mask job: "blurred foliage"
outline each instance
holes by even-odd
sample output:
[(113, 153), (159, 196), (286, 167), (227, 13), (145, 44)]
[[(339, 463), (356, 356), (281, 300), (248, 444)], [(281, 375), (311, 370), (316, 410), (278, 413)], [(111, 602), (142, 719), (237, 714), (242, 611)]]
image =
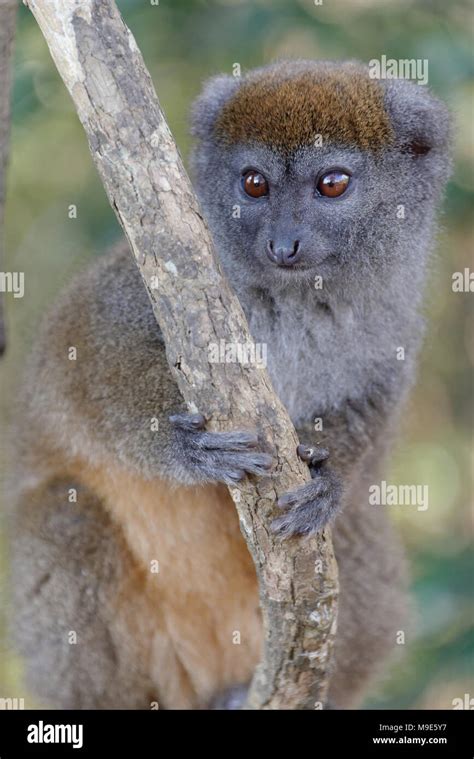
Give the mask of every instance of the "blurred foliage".
[[(387, 677), (367, 705), (372, 708), (451, 708), (452, 699), (472, 690), (472, 598), (473, 570), (470, 537), (472, 494), (472, 366), (474, 361), (472, 295), (451, 292), (451, 274), (472, 265), (468, 222), (474, 196), (472, 94), (473, 90), (472, 13), (469, 3), (434, 0), (325, 0), (321, 6), (307, 0), (160, 0), (157, 6), (146, 0), (124, 0), (118, 4), (144, 55), (172, 130), (184, 155), (188, 152), (187, 116), (189, 105), (206, 77), (221, 71), (231, 73), (234, 62), (244, 70), (283, 57), (299, 57), (368, 60), (381, 57), (428, 59), (430, 87), (450, 104), (456, 123), (455, 170), (448, 188), (437, 255), (433, 262), (427, 300), (429, 329), (417, 387), (404, 417), (404, 430), (392, 463), (391, 482), (429, 484), (430, 506), (424, 513), (407, 506), (393, 510), (410, 556), (417, 620)], [(92, 164), (81, 125), (31, 15), (21, 6), (16, 50), (11, 161), (8, 182), (6, 242), (8, 251), (5, 269), (26, 272), (26, 297), (22, 300), (7, 299), (9, 349), (0, 369), (2, 378), (1, 423), (7, 422), (21, 367), (40, 317), (61, 286), (92, 256), (100, 254), (121, 233)], [(23, 696), (17, 659), (4, 655), (0, 677), (5, 695)], [(77, 205), (78, 219), (68, 219), (68, 205)]]

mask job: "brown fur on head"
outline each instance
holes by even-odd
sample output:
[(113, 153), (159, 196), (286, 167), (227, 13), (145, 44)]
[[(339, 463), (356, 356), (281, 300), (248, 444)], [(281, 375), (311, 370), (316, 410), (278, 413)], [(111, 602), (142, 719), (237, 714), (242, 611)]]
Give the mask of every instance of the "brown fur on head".
[(282, 151), (291, 151), (303, 146), (314, 144), (318, 134), (325, 141), (331, 141), (359, 147), (368, 150), (376, 150), (391, 142), (393, 138), (392, 128), (383, 103), (383, 92), (379, 83), (369, 77), (368, 70), (354, 63), (335, 64), (327, 62), (310, 64), (296, 61), (283, 67), (277, 64), (270, 68), (257, 71), (246, 78), (231, 99), (224, 105), (215, 126), (215, 135), (225, 143), (247, 142), (251, 141), (262, 142)]

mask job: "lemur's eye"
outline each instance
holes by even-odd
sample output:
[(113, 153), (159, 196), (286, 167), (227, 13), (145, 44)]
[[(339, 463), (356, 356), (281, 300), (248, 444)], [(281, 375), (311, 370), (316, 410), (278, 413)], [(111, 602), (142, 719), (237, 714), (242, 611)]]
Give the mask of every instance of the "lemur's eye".
[(321, 177), (320, 178), (317, 184), (317, 190), (320, 195), (331, 198), (337, 197), (343, 194), (346, 190), (350, 181), (350, 176), (342, 170), (335, 169), (328, 172)]
[(257, 198), (268, 195), (269, 189), (268, 183), (266, 179), (262, 174), (255, 170), (248, 170), (242, 177), (242, 186), (246, 194), (253, 198)]

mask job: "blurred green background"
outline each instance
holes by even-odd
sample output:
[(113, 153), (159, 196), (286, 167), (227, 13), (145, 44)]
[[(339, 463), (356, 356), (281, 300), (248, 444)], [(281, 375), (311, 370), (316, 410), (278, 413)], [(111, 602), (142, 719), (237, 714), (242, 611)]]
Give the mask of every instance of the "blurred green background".
[[(365, 61), (380, 57), (429, 59), (429, 86), (451, 106), (456, 123), (455, 170), (449, 185), (426, 304), (430, 324), (416, 390), (405, 414), (404, 428), (394, 455), (388, 481), (429, 484), (430, 506), (425, 513), (406, 506), (393, 510), (409, 552), (416, 613), (415, 624), (391, 669), (365, 705), (371, 708), (452, 708), (452, 700), (474, 692), (472, 680), (473, 633), (472, 628), (473, 569), (471, 547), (472, 479), (473, 343), (472, 294), (451, 292), (451, 274), (472, 265), (469, 217), (473, 202), (473, 93), (472, 17), (468, 2), (389, 0), (325, 0), (322, 6), (308, 0), (164, 0), (155, 5), (148, 0), (124, 0), (118, 4), (143, 53), (169, 123), (185, 158), (189, 149), (186, 113), (204, 78), (220, 71), (231, 73), (234, 62), (245, 70), (283, 56), (338, 59), (357, 58)], [(121, 234), (90, 158), (84, 134), (32, 16), (21, 7), (16, 48), (11, 157), (8, 180), (5, 271), (25, 271), (26, 293), (23, 300), (6, 299), (9, 347), (0, 367), (2, 390), (0, 424), (5, 429), (21, 368), (41, 315), (64, 283), (93, 256), (98, 256)], [(25, 697), (19, 662), (4, 649), (0, 664), (0, 696)], [(70, 203), (78, 206), (77, 220), (67, 217)], [(27, 697), (26, 707), (35, 703)]]

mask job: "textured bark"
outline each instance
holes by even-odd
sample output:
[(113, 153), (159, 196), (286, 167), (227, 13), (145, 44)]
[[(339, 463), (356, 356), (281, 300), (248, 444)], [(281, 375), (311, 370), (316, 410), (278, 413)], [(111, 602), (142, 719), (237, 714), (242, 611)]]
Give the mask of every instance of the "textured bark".
[[(0, 0), (0, 270), (3, 270), (4, 254), (4, 213), (6, 186), (6, 175), (9, 150), (10, 115), (11, 73), (11, 68), (17, 8), (17, 0)], [(0, 356), (4, 353), (6, 345), (4, 310), (4, 294), (0, 291)]]
[(28, 4), (42, 30), (54, 60), (76, 106), (94, 158), (111, 203), (128, 238), (165, 339), (169, 365), (189, 409), (206, 414), (212, 429), (248, 428), (257, 423), (277, 457), (273, 477), (256, 481), (248, 479), (230, 491), (239, 513), (241, 528), (253, 557), (259, 579), (266, 643), (264, 658), (255, 675), (247, 704), (247, 708), (290, 709), (317, 708), (325, 700), (336, 627), (337, 573), (329, 531), (312, 538), (281, 541), (269, 529), (276, 497), (309, 479), (308, 468), (296, 458), (297, 436), (285, 409), (275, 395), (266, 372), (253, 365), (234, 363), (213, 364), (208, 361), (208, 346), (221, 340), (238, 345), (248, 343), (251, 339), (241, 306), (224, 278), (213, 251), (211, 238), (135, 41), (112, 0), (29, 0)]

